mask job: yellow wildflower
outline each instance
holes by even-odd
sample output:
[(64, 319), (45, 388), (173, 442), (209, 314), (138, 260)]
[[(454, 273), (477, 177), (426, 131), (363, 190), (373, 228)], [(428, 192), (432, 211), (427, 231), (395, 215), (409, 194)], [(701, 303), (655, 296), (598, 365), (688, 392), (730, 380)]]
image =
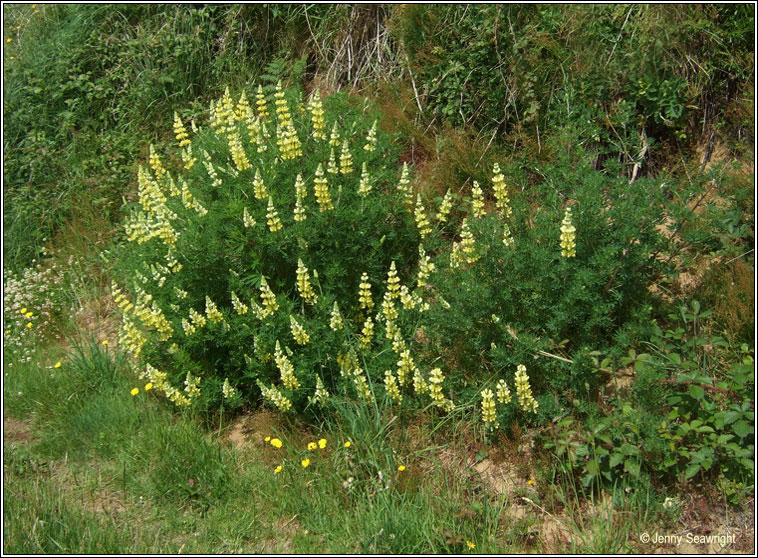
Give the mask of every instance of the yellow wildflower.
[(256, 173), (253, 182), (254, 192), (254, 196), (259, 200), (265, 199), (269, 195), (266, 187), (262, 179), (259, 169), (256, 169)]
[(132, 396), (136, 396), (139, 392), (139, 388), (136, 388), (136, 387), (132, 389), (130, 393), (131, 393)]
[(271, 232), (276, 232), (283, 228), (281, 221), (275, 208), (271, 197), (270, 195), (268, 199), (267, 216), (267, 224)]
[(466, 542), (468, 549), (473, 549), (475, 548), (475, 544), (472, 542), (467, 540)]
[(307, 449), (310, 451), (317, 449), (317, 443), (315, 442), (309, 442), (307, 446)]
[(33, 326), (32, 322), (28, 322), (26, 325), (26, 328), (31, 329)]
[(369, 152), (375, 151), (376, 147), (377, 140), (376, 136), (377, 130), (377, 120), (375, 120), (370, 130), (366, 139), (366, 143), (363, 148), (365, 150)]
[(400, 472), (402, 472), (406, 470), (406, 467), (403, 465), (401, 465), (396, 469)]
[(314, 185), (316, 200), (319, 206), (320, 211), (332, 210), (334, 207), (330, 195), (326, 178), (325, 178), (322, 164), (320, 162), (315, 172)]
[(421, 200), (420, 194), (417, 194), (416, 204), (414, 213), (417, 226), (422, 239), (428, 235), (431, 231), (431, 225), (426, 216)]
[(312, 114), (313, 134), (313, 138), (325, 140), (327, 139), (325, 128), (324, 112), (318, 88), (316, 89), (312, 95), (309, 102), (309, 108)]
[(282, 445), (283, 445), (281, 440), (277, 438), (274, 438), (270, 440), (270, 444), (277, 449), (282, 447)]
[(344, 326), (343, 320), (337, 303), (335, 300), (331, 314), (330, 323), (330, 328), (335, 331), (341, 330)]
[(294, 316), (290, 315), (290, 322), (292, 335), (296, 342), (300, 345), (306, 345), (310, 338), (304, 327), (294, 318)]
[(384, 383), (388, 396), (392, 399), (398, 402), (402, 402), (402, 398), (397, 381), (391, 370), (386, 370), (385, 373)]
[(359, 302), (361, 309), (370, 310), (374, 305), (371, 294), (371, 285), (368, 281), (368, 275), (364, 272), (361, 277), (361, 282), (359, 286)]
[(437, 219), (441, 224), (447, 221), (450, 212), (452, 208), (452, 195), (450, 189), (448, 189), (441, 203), (439, 211), (437, 214)]
[(33, 316), (33, 312), (30, 311), (25, 314), (25, 315), (27, 318), (31, 318)]
[(310, 459), (306, 458), (301, 461), (301, 464), (303, 468), (307, 468), (308, 467), (310, 463)]
[(349, 448), (351, 446), (351, 442), (350, 441), (346, 441), (343, 445), (345, 448)]
[(524, 410), (536, 413), (538, 406), (537, 402), (532, 395), (528, 377), (525, 366), (521, 364), (517, 366), (517, 371), (515, 377), (517, 395), (519, 400), (519, 403)]
[(319, 440), (318, 443), (320, 449), (325, 449), (325, 448), (327, 444), (327, 440), (324, 438), (323, 438)]
[(479, 218), (485, 216), (484, 207), (484, 203), (483, 194), (482, 190), (477, 181), (473, 181), (472, 192), (472, 200), (473, 214), (474, 218)]
[(482, 414), (482, 419), (486, 426), (496, 428), (499, 426), (496, 420), (496, 415), (494, 395), (492, 391), (488, 388), (481, 391), (482, 400), (481, 404)]
[(55, 363), (54, 368), (56, 368), (56, 369), (61, 367), (62, 365), (61, 361), (59, 361)]
[(276, 467), (274, 471), (274, 474), (279, 474), (282, 470), (282, 465), (280, 465)]
[(565, 258), (576, 257), (575, 246), (575, 234), (576, 228), (573, 226), (571, 216), (572, 218), (571, 208), (567, 207), (565, 211), (565, 215), (560, 228), (561, 232), (560, 238), (561, 256)]
[(347, 138), (343, 142), (340, 157), (340, 174), (345, 175), (352, 173), (353, 168), (352, 167), (353, 161), (352, 156), (350, 153)]
[(360, 196), (364, 198), (368, 195), (372, 188), (370, 179), (370, 175), (367, 168), (367, 163), (363, 161), (362, 167), (362, 171), (360, 179), (359, 186), (357, 193)]

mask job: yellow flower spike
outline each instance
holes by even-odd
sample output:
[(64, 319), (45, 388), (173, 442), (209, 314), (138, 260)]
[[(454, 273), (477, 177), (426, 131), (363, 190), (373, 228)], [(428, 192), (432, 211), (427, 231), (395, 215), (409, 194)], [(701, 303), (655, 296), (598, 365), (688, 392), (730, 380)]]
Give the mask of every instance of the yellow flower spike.
[(374, 305), (371, 294), (371, 285), (368, 280), (368, 274), (364, 272), (361, 277), (361, 282), (359, 286), (359, 302), (361, 309), (370, 310)]
[(283, 445), (281, 440), (277, 438), (274, 438), (270, 440), (270, 444), (274, 447), (278, 449), (282, 447), (282, 445)]
[(352, 173), (353, 169), (353, 159), (351, 154), (349, 150), (349, 147), (347, 139), (344, 139), (341, 150), (340, 159), (340, 174), (345, 175)]
[(312, 95), (309, 102), (309, 108), (312, 114), (313, 136), (316, 139), (326, 140), (327, 138), (325, 131), (326, 127), (324, 116), (324, 112), (318, 88)]
[(532, 395), (528, 376), (524, 365), (521, 364), (517, 366), (517, 371), (515, 376), (516, 390), (520, 406), (526, 411), (537, 413), (538, 404)]
[(267, 224), (271, 232), (277, 232), (283, 228), (281, 221), (278, 216), (278, 214), (273, 204), (273, 201), (270, 195), (268, 199), (267, 216)]
[(496, 415), (494, 395), (491, 389), (484, 389), (481, 393), (482, 399), (481, 403), (482, 415), (482, 419), (486, 426), (496, 428), (499, 426), (496, 420)]
[(397, 381), (391, 370), (386, 370), (385, 375), (384, 382), (385, 388), (390, 399), (397, 401), (398, 403), (402, 402), (402, 398)]
[(400, 472), (402, 472), (406, 470), (406, 467), (403, 465), (401, 465), (396, 469)]
[(483, 192), (478, 182), (473, 180), (472, 193), (472, 202), (473, 214), (474, 218), (479, 218), (485, 215), (484, 207), (484, 203)]
[(130, 393), (131, 393), (132, 396), (136, 396), (139, 392), (139, 388), (136, 388), (136, 387), (132, 389)]
[(351, 442), (349, 441), (347, 441), (343, 444), (344, 448), (350, 448), (351, 446)]
[(571, 208), (567, 207), (565, 211), (565, 215), (560, 228), (561, 232), (560, 238), (561, 256), (565, 258), (576, 257), (575, 244), (575, 236), (576, 228), (573, 226), (571, 216), (572, 218)]
[(441, 223), (446, 223), (450, 212), (452, 208), (452, 194), (449, 187), (441, 203), (440, 208), (437, 214), (437, 220)]
[(282, 465), (280, 465), (276, 467), (274, 471), (274, 474), (279, 474), (282, 470), (283, 469)]
[(322, 164), (320, 162), (315, 172), (314, 185), (315, 195), (317, 203), (321, 212), (334, 209), (328, 187), (327, 179), (325, 178)]
[(149, 391), (154, 387), (152, 382), (148, 382), (144, 387), (144, 391)]
[(318, 445), (321, 450), (325, 449), (327, 444), (327, 440), (324, 438), (323, 438), (318, 441)]
[(61, 367), (62, 365), (61, 361), (59, 361), (55, 363), (54, 368), (56, 368), (56, 369)]
[(291, 332), (296, 342), (300, 345), (305, 345), (310, 341), (310, 337), (303, 326), (294, 318), (294, 316), (290, 315)]
[(259, 169), (256, 169), (256, 173), (253, 182), (254, 191), (254, 195), (256, 199), (261, 200), (265, 199), (269, 195), (266, 187), (261, 176)]
[(309, 442), (307, 446), (307, 449), (310, 451), (317, 449), (317, 443), (315, 442)]
[(507, 190), (505, 184), (505, 178), (501, 171), (498, 163), (495, 163), (493, 167), (493, 173), (494, 175), (492, 180), (494, 193), (496, 200), (496, 207), (500, 216), (505, 217), (509, 217), (512, 212), (509, 201)]
[(422, 202), (420, 194), (417, 194), (416, 204), (414, 214), (418, 229), (420, 235), (422, 239), (428, 235), (431, 231), (431, 225), (426, 216)]
[(308, 467), (310, 463), (310, 459), (306, 458), (301, 461), (301, 464), (303, 468), (307, 468)]

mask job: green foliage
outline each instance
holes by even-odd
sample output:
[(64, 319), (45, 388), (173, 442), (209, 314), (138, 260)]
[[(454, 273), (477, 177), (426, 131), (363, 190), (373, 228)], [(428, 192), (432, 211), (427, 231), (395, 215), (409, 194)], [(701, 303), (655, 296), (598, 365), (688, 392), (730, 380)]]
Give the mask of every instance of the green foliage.
[[(665, 240), (656, 227), (662, 221), (667, 201), (655, 184), (643, 179), (632, 184), (582, 165), (563, 160), (536, 170), (543, 176), (539, 185), (527, 189), (507, 179), (513, 213), (508, 217), (492, 214), (467, 220), (475, 240), (475, 261), (453, 267), (446, 252), (439, 257), (432, 281), (445, 305), (433, 305), (425, 320), (432, 346), (445, 346), (458, 362), (455, 380), (492, 377), (505, 378), (510, 386), (517, 365), (525, 364), (540, 406), (539, 421), (556, 416), (564, 405), (577, 405), (592, 400), (603, 377), (597, 371), (597, 350), (606, 352), (615, 344), (614, 335), (628, 322), (637, 319), (638, 311), (651, 301), (646, 288), (650, 278), (665, 268), (651, 256), (665, 246)], [(576, 256), (564, 258), (561, 247), (561, 229), (567, 206), (572, 209), (572, 221), (575, 228)], [(505, 246), (505, 226), (510, 232), (514, 244)], [(457, 230), (448, 227), (443, 234), (458, 235)]]
[[(176, 402), (187, 402), (171, 388), (192, 377), (202, 379), (203, 402), (214, 407), (221, 399), (225, 380), (248, 402), (257, 402), (261, 388), (275, 402), (270, 386), (275, 382), (288, 402), (301, 411), (311, 403), (319, 380), (328, 392), (355, 390), (351, 376), (366, 400), (398, 361), (390, 349), (395, 336), (385, 335), (379, 301), (393, 265), (399, 282), (394, 297), (400, 297), (400, 284), (414, 285), (420, 237), (410, 212), (396, 192), (401, 173), (386, 135), (378, 129), (373, 150), (370, 135), (375, 115), (351, 105), (346, 95), (335, 95), (325, 100), (326, 124), (315, 130), (310, 108), (306, 110), (296, 89), (283, 93), (278, 87), (268, 91), (269, 118), (247, 116), (242, 106), (226, 127), (232, 100), (227, 94), (214, 105), (210, 126), (201, 128), (183, 154), (186, 170), (175, 178), (151, 155), (153, 173), (140, 169), (140, 205), (133, 204), (127, 227), (133, 245), (121, 252), (122, 285), (132, 293), (136, 308), (125, 313), (123, 341), (140, 356), (141, 368), (148, 364), (168, 374), (168, 384), (152, 379), (158, 389), (175, 395)], [(402, 316), (391, 321), (408, 340), (418, 313), (419, 295), (409, 290), (403, 304), (417, 309), (400, 309), (401, 299), (395, 298), (393, 304)], [(288, 118), (283, 108), (288, 102), (303, 154), (289, 156), (284, 140)], [(374, 309), (361, 307), (358, 295), (364, 273), (371, 285)], [(369, 316), (375, 321), (377, 332), (365, 347), (357, 338)], [(146, 339), (126, 333), (134, 322), (154, 331)], [(335, 302), (345, 325), (341, 328), (330, 327)], [(245, 157), (229, 150), (235, 138), (241, 139)], [(336, 124), (340, 137), (331, 148), (327, 136)], [(343, 157), (345, 145), (352, 158), (350, 173)], [(297, 327), (305, 329), (307, 339), (294, 335)], [(250, 106), (258, 102), (250, 91)], [(326, 190), (315, 187), (326, 180)], [(330, 171), (333, 154), (336, 173)], [(291, 365), (295, 376), (287, 376)]]

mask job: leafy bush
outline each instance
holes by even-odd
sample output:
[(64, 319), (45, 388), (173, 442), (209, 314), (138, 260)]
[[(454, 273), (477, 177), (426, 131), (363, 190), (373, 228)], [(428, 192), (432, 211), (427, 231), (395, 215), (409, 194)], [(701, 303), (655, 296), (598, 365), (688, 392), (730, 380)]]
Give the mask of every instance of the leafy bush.
[[(597, 351), (607, 352), (615, 344), (614, 335), (628, 321), (634, 321), (650, 300), (647, 288), (651, 278), (666, 267), (653, 256), (667, 243), (657, 228), (664, 216), (666, 200), (657, 185), (643, 179), (632, 184), (565, 159), (541, 169), (543, 181), (533, 188), (519, 188), (509, 179), (511, 211), (502, 210), (476, 217), (476, 196), (465, 205), (466, 225), (473, 238), (471, 254), (465, 255), (463, 264), (452, 261), (446, 252), (435, 261), (437, 270), (432, 279), (436, 292), (447, 305), (433, 305), (425, 320), (431, 346), (439, 345), (457, 360), (456, 378), (463, 381), (473, 378), (499, 377), (516, 369), (519, 364), (527, 365), (543, 418), (554, 418), (564, 405), (590, 401), (604, 377), (598, 372)], [(459, 235), (457, 230), (449, 228), (442, 234)]]
[[(416, 279), (420, 236), (408, 203), (409, 173), (396, 167), (397, 158), (371, 112), (352, 105), (346, 95), (329, 96), (322, 109), (317, 91), (304, 106), (296, 89), (284, 93), (278, 84), (267, 98), (260, 87), (249, 102), (244, 92), (236, 104), (228, 94), (212, 105), (210, 122), (190, 137), (178, 117), (175, 125), (185, 169), (173, 177), (151, 147), (150, 169), (139, 169), (139, 204), (132, 204), (126, 227), (131, 243), (119, 261), (131, 303), (119, 286), (114, 286), (115, 299), (124, 310), (122, 344), (130, 348), (157, 389), (164, 391), (178, 404), (188, 404), (197, 394), (209, 406), (226, 398), (231, 405), (257, 401), (260, 394), (283, 410), (304, 409), (328, 392), (343, 391), (371, 401), (374, 384), (382, 382), (409, 342), (423, 302), (413, 284)], [(398, 379), (401, 384), (410, 382), (410, 376)]]

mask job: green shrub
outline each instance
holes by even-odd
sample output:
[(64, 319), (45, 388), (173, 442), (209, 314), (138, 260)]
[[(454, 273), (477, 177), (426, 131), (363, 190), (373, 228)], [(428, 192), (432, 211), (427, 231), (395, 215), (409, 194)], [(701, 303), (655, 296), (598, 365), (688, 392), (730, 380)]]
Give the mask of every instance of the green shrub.
[[(267, 99), (256, 92), (235, 104), (228, 94), (212, 105), (210, 125), (198, 129), (191, 139), (178, 119), (174, 127), (182, 144), (183, 171), (172, 177), (151, 147), (151, 170), (139, 169), (139, 204), (132, 204), (126, 227), (130, 242), (119, 263), (132, 304), (117, 285), (113, 291), (124, 312), (122, 343), (131, 349), (157, 389), (180, 404), (187, 404), (200, 392), (205, 405), (216, 405), (226, 396), (227, 405), (258, 402), (261, 393), (283, 409), (306, 409), (319, 387), (332, 393), (343, 390), (371, 400), (373, 386), (384, 381), (386, 369), (394, 369), (401, 351), (410, 340), (422, 301), (415, 284), (420, 236), (405, 195), (397, 189), (411, 183), (397, 166), (397, 157), (370, 111), (353, 106), (345, 94), (326, 98), (323, 109), (314, 106), (313, 95), (306, 108), (297, 89), (284, 93), (278, 86), (269, 90), (267, 116), (260, 111)], [(371, 307), (360, 304), (359, 289), (365, 278), (371, 287)], [(372, 318), (376, 331), (369, 342), (362, 343), (366, 318)], [(383, 316), (394, 311), (400, 315), (391, 319), (389, 336)], [(393, 307), (379, 312), (384, 293)], [(326, 180), (328, 190), (315, 192), (318, 181)], [(344, 324), (339, 329), (334, 319), (336, 306)], [(403, 338), (395, 342), (393, 327)]]

